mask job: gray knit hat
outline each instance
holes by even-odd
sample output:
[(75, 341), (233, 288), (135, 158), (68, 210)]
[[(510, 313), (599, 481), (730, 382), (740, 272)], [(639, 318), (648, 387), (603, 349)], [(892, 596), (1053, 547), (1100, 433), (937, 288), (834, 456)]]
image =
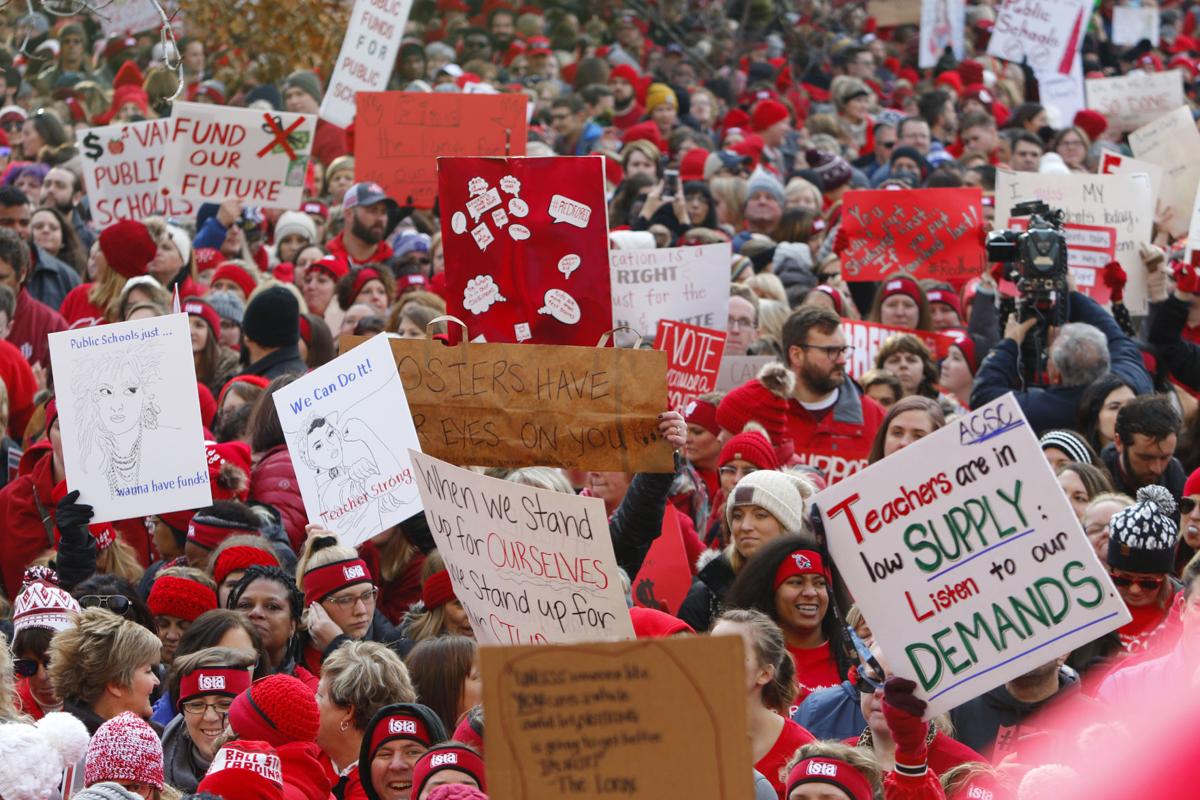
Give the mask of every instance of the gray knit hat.
[(1173, 571), (1178, 529), (1173, 517), (1176, 507), (1175, 501), (1169, 490), (1159, 485), (1141, 487), (1137, 493), (1137, 502), (1114, 515), (1110, 523), (1111, 534), (1107, 554), (1108, 566), (1131, 573), (1165, 574)]
[(773, 195), (778, 202), (781, 208), (786, 206), (785, 192), (782, 184), (775, 177), (764, 171), (760, 170), (751, 176), (747, 185), (747, 191), (746, 195), (747, 201), (758, 192), (765, 191)]
[(209, 294), (206, 298), (222, 320), (232, 321), (240, 327), (243, 321), (245, 308), (244, 301), (231, 291), (217, 291)]
[(101, 782), (71, 796), (76, 800), (140, 800), (139, 795), (133, 794), (116, 782)]
[(303, 70), (298, 70), (287, 77), (284, 83), (284, 91), (294, 87), (302, 90), (314, 98), (318, 102), (322, 102), (322, 91), (319, 77), (313, 71)]
[(727, 525), (732, 529), (732, 513), (735, 507), (750, 505), (759, 506), (774, 516), (787, 534), (801, 533), (804, 529), (805, 513), (805, 501), (814, 494), (814, 489), (808, 481), (797, 475), (776, 470), (758, 470), (745, 476), (737, 483), (726, 504), (725, 515)]

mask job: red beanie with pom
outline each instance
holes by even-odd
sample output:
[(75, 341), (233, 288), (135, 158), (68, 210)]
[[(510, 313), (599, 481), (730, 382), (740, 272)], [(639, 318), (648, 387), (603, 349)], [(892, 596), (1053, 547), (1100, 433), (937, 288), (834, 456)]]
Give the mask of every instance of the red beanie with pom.
[(174, 575), (165, 575), (155, 579), (147, 600), (147, 605), (154, 616), (169, 616), (192, 622), (204, 612), (218, 608), (217, 598), (213, 590), (202, 584), (190, 579)]

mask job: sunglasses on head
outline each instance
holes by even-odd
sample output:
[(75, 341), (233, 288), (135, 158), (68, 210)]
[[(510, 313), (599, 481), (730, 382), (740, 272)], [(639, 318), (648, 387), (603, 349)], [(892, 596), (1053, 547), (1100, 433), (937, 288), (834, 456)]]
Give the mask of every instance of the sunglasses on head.
[(1128, 588), (1135, 584), (1145, 591), (1155, 591), (1161, 588), (1164, 579), (1163, 577), (1151, 578), (1134, 578), (1110, 573), (1110, 577), (1114, 584), (1119, 588)]
[(87, 608), (96, 607), (105, 609), (124, 617), (132, 605), (128, 597), (120, 595), (89, 595), (82, 597), (79, 601), (81, 608)]
[(48, 667), (49, 663), (48, 656), (46, 662), (40, 662), (35, 659), (17, 659), (13, 661), (14, 673), (18, 676), (24, 678), (31, 678), (35, 676), (43, 663)]

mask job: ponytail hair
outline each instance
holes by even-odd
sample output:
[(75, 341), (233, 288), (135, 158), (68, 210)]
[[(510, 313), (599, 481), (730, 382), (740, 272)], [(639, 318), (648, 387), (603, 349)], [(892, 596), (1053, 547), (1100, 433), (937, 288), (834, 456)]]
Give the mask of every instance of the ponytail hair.
[(726, 622), (744, 626), (750, 634), (759, 667), (773, 669), (772, 680), (761, 688), (761, 698), (764, 706), (786, 716), (795, 697), (795, 666), (790, 654), (787, 650), (784, 636), (780, 627), (761, 611), (749, 609), (728, 609), (715, 622)]
[(321, 535), (307, 538), (296, 566), (296, 584), (303, 592), (304, 586), (304, 575), (314, 569), (335, 562), (357, 559), (358, 555), (354, 549), (341, 545), (336, 537), (332, 535)]

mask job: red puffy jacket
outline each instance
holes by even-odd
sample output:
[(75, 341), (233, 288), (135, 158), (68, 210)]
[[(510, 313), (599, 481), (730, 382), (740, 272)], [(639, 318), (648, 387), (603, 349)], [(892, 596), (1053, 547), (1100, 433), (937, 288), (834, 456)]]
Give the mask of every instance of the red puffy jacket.
[(306, 537), (305, 528), (308, 520), (292, 462), (285, 443), (266, 451), (252, 469), (249, 496), (251, 500), (270, 505), (278, 510), (293, 550), (300, 553)]
[[(22, 577), (26, 567), (45, 551), (57, 547), (57, 529), (54, 522), (55, 505), (51, 497), (56, 482), (53, 473), (53, 458), (47, 446), (30, 471), (17, 477), (0, 491), (0, 518), (3, 522), (4, 535), (0, 537), (0, 577), (5, 595), (11, 600), (21, 588)], [(38, 507), (39, 502), (48, 517), (48, 524), (43, 524), (42, 514)]]

